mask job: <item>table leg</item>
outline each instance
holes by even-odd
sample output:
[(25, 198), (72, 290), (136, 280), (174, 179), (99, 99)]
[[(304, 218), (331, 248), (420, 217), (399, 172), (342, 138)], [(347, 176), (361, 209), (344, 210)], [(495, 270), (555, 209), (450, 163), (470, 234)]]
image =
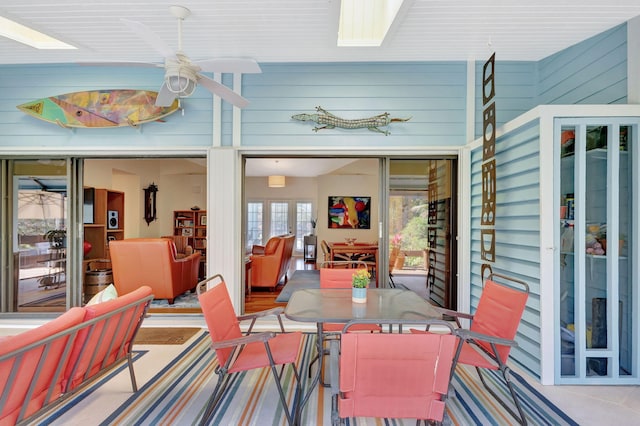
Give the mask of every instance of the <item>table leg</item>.
[[(317, 371), (308, 388), (307, 393), (302, 399), (298, 407), (298, 416), (300, 416), (305, 404), (309, 401), (310, 397), (314, 390), (318, 385), (320, 381), (322, 371), (321, 364), (319, 364), (317, 369)], [(323, 328), (323, 323), (317, 323), (317, 334), (316, 347), (318, 359), (319, 363), (323, 362)]]

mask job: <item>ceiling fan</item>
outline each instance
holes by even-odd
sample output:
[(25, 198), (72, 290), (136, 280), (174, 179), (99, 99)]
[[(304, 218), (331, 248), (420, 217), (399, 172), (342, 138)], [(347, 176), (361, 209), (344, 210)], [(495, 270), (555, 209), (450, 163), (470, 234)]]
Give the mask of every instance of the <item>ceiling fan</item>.
[(164, 81), (155, 102), (155, 106), (170, 106), (177, 97), (181, 98), (190, 96), (199, 83), (212, 93), (240, 108), (247, 106), (249, 101), (222, 84), (202, 74), (200, 71), (226, 73), (260, 73), (261, 69), (254, 59), (226, 58), (192, 61), (182, 50), (182, 22), (191, 14), (190, 10), (182, 6), (174, 5), (169, 7), (171, 14), (178, 19), (178, 50), (174, 51), (156, 34), (148, 27), (140, 22), (122, 19), (123, 23), (139, 36), (164, 57), (164, 64), (144, 64), (149, 66), (164, 67), (165, 71)]

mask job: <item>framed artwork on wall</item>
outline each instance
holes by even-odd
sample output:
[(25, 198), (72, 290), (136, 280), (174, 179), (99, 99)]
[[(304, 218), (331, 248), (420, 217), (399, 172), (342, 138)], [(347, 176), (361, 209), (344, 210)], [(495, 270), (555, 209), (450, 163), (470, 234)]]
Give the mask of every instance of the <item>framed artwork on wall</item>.
[(328, 228), (333, 229), (370, 229), (371, 196), (328, 196)]

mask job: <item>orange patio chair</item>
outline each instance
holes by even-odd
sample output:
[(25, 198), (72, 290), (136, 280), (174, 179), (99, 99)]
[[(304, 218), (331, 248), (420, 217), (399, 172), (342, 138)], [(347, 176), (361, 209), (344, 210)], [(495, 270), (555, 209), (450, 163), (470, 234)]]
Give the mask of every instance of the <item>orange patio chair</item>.
[[(289, 408), (280, 379), (286, 365), (292, 365), (295, 377), (295, 394), (292, 399), (296, 404), (299, 399), (300, 391), (300, 377), (296, 364), (301, 344), (302, 332), (285, 333), (281, 318), (282, 308), (275, 308), (238, 317), (235, 312), (223, 277), (218, 274), (199, 283), (197, 287), (198, 298), (209, 330), (213, 348), (216, 352), (219, 364), (215, 371), (219, 378), (200, 423), (207, 424), (214, 413), (215, 409), (234, 373), (260, 368), (270, 367), (290, 426), (294, 424), (297, 418), (297, 407)], [(257, 319), (267, 315), (277, 315), (282, 333), (265, 332), (250, 334)], [(242, 334), (239, 324), (243, 320), (252, 320), (246, 335)], [(282, 366), (279, 374), (276, 366)]]
[[(470, 327), (466, 329), (459, 329), (458, 333), (462, 342), (457, 351), (454, 362), (454, 368), (458, 363), (475, 367), (482, 383), (489, 393), (522, 425), (527, 425), (526, 418), (510, 378), (510, 369), (506, 364), (512, 347), (517, 347), (518, 343), (514, 339), (525, 308), (529, 293), (529, 287), (524, 281), (493, 272), (486, 281), (474, 315), (443, 309), (438, 309), (446, 315), (453, 316), (460, 328), (460, 318), (471, 320)], [(482, 373), (483, 368), (500, 371), (512, 397), (517, 413), (489, 386)]]
[[(443, 325), (450, 333), (427, 333), (415, 334), (385, 333), (376, 334), (344, 333), (340, 341), (331, 341), (330, 363), (332, 402), (332, 425), (342, 424), (342, 417), (409, 418), (439, 423), (444, 419), (446, 399), (449, 389), (453, 359), (457, 344), (454, 328), (445, 321), (425, 320), (425, 323)], [(352, 321), (345, 326), (343, 332), (348, 331), (349, 327), (362, 324), (358, 321)]]

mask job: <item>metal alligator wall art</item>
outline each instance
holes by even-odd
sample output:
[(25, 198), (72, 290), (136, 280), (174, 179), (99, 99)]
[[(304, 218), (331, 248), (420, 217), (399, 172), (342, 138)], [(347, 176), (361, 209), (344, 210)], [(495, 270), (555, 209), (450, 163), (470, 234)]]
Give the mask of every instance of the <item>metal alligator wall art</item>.
[(338, 117), (318, 106), (316, 109), (317, 113), (313, 114), (302, 113), (293, 115), (292, 118), (301, 121), (311, 121), (323, 126), (317, 126), (312, 129), (316, 132), (322, 129), (332, 129), (336, 127), (350, 129), (366, 128), (371, 131), (381, 133), (388, 136), (391, 133), (387, 130), (381, 130), (380, 128), (388, 125), (393, 122), (406, 122), (412, 118), (391, 118), (389, 113), (386, 112), (372, 117), (359, 119), (345, 119)]

